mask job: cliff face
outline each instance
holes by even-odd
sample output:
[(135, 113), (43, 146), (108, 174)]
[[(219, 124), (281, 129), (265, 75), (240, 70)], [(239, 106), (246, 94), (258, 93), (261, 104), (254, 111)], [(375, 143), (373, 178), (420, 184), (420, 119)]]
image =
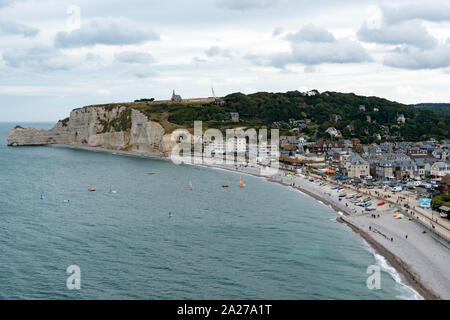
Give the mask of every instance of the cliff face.
[(61, 144), (80, 145), (94, 147), (100, 147), (108, 149), (122, 150), (149, 153), (166, 154), (170, 153), (172, 144), (170, 140), (170, 134), (166, 134), (163, 128), (159, 123), (148, 120), (147, 116), (137, 110), (121, 106), (111, 108), (99, 107), (86, 107), (73, 110), (68, 119), (60, 121), (50, 130), (38, 130), (34, 128), (23, 128), (18, 126), (12, 129), (7, 137), (8, 145), (38, 145)]

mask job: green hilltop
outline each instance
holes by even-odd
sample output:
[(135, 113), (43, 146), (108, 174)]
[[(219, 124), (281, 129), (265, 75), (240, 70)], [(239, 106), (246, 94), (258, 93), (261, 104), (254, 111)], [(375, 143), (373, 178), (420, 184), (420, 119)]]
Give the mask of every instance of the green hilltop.
[[(280, 135), (292, 135), (292, 129), (297, 128), (295, 132), (313, 139), (331, 139), (330, 135), (325, 132), (329, 127), (333, 127), (340, 131), (344, 139), (359, 138), (362, 143), (371, 143), (379, 140), (416, 141), (432, 138), (438, 140), (450, 138), (450, 114), (440, 114), (426, 108), (407, 105), (377, 97), (358, 96), (352, 93), (325, 92), (321, 93), (314, 90), (307, 93), (296, 91), (281, 93), (260, 92), (252, 94), (234, 93), (221, 98), (222, 104), (211, 101), (186, 102), (154, 101), (144, 99), (128, 103), (97, 105), (87, 107), (102, 107), (111, 108), (121, 105), (139, 110), (148, 116), (151, 120), (159, 122), (168, 133), (178, 128), (192, 128), (194, 120), (202, 120), (205, 128), (217, 128), (222, 130), (235, 127), (274, 128), (280, 128)], [(228, 120), (230, 112), (239, 112), (239, 123), (233, 123)], [(129, 125), (129, 121), (123, 121), (124, 125)], [(405, 121), (400, 120), (404, 117)]]
[(420, 104), (411, 105), (411, 106), (424, 109), (433, 111), (439, 113), (450, 115), (450, 103), (418, 103)]

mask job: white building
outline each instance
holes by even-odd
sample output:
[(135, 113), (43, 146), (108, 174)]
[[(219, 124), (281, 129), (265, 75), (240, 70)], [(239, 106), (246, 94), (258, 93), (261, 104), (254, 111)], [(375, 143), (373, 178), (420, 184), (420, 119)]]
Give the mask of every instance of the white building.
[(245, 153), (247, 150), (246, 145), (246, 141), (245, 137), (234, 137), (232, 138), (227, 140), (226, 148), (226, 152), (230, 152)]
[(212, 157), (223, 156), (224, 152), (225, 152), (224, 147), (224, 142), (220, 140), (214, 140), (212, 141), (204, 142), (204, 156), (208, 157)]
[(402, 114), (401, 114), (397, 116), (397, 122), (400, 123), (405, 123), (406, 121), (406, 119), (404, 115)]
[(333, 127), (329, 127), (325, 132), (327, 133), (332, 137), (342, 137), (342, 134), (337, 129)]
[(450, 174), (450, 162), (446, 162), (440, 161), (439, 162), (435, 162), (432, 166), (431, 164), (430, 173), (430, 175), (433, 176), (437, 176), (442, 177), (448, 174)]

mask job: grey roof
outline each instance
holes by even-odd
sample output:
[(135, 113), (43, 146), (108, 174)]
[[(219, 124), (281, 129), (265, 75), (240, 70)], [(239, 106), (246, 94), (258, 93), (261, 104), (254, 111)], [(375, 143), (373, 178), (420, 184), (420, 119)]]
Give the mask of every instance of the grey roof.
[(369, 164), (369, 162), (368, 162), (362, 158), (362, 157), (355, 153), (352, 153), (348, 160), (351, 164)]
[(414, 169), (416, 166), (415, 162), (412, 160), (400, 160), (402, 161), (397, 161), (395, 162), (395, 166), (401, 169)]
[(446, 162), (440, 161), (438, 162), (436, 162), (435, 165), (439, 168), (450, 168), (450, 162)]
[(318, 155), (315, 153), (309, 153), (304, 155), (307, 157), (315, 157)]

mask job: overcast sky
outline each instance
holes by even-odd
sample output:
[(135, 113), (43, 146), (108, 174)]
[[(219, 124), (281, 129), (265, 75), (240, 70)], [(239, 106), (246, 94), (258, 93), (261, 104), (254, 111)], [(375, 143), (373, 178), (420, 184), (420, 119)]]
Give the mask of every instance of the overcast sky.
[(239, 91), (246, 93), (265, 91), (309, 90), (351, 92), (363, 95), (375, 95), (405, 103), (432, 102), (450, 102), (450, 1), (425, 1), (403, 0), (396, 1), (266, 0), (123, 0), (0, 0), (0, 121), (52, 121), (66, 117), (73, 108), (91, 104), (128, 101), (140, 98), (168, 99), (173, 89), (184, 98), (211, 96), (211, 86), (219, 96)]

